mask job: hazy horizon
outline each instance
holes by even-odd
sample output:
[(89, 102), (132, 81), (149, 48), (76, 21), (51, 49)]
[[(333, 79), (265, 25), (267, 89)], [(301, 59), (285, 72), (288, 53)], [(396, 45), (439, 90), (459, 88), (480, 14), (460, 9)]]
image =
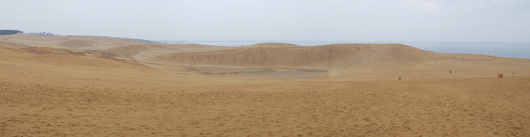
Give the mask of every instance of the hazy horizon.
[(27, 33), (34, 32), (50, 32), (54, 34), (68, 35), (106, 36), (113, 37), (142, 39), (154, 41), (259, 41), (376, 41), (441, 42), (467, 42), (526, 43), (530, 42), (530, 16), (530, 1), (518, 0), (484, 0), (462, 1), (420, 0), (400, 0), (396, 1), (382, 0), (358, 0), (354, 1), (336, 0), (323, 2), (317, 1), (244, 1), (240, 0), (220, 1), (201, 0), (197, 1), (151, 1), (147, 2), (137, 1), (7, 1), (0, 5), (0, 14), (3, 20), (0, 24), (0, 29), (20, 30)]

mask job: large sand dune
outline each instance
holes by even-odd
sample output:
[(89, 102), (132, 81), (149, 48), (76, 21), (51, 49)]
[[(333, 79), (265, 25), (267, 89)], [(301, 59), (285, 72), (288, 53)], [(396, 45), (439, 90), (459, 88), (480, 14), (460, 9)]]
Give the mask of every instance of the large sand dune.
[[(236, 48), (211, 51), (183, 52), (161, 54), (147, 60), (161, 62), (170, 62), (188, 64), (230, 66), (269, 67), (289, 67), (312, 68), (327, 69), (334, 73), (329, 77), (338, 77), (343, 79), (356, 80), (389, 80), (401, 77), (408, 79), (423, 79), (456, 78), (491, 77), (503, 72), (511, 72), (525, 75), (530, 74), (527, 70), (530, 66), (530, 59), (502, 58), (482, 55), (450, 54), (436, 53), (422, 50), (408, 46), (399, 44), (337, 44), (335, 45), (329, 45), (305, 47), (297, 47), (287, 46)], [(453, 71), (452, 75), (449, 75), (449, 71)]]
[[(22, 35), (0, 36), (0, 136), (530, 136), (530, 60), (479, 55), (434, 53), (399, 44), (342, 44), (305, 47), (290, 44), (268, 43), (239, 47), (229, 47), (192, 44), (158, 44), (103, 37), (71, 37)], [(204, 69), (217, 69), (214, 71), (241, 70), (264, 71), (277, 70), (279, 74), (292, 74), (285, 70), (316, 71), (327, 76), (309, 79), (260, 77), (229, 75), (203, 75), (191, 70), (210, 71)], [(502, 71), (506, 78), (500, 79), (495, 76)], [(511, 77), (511, 73), (515, 73), (517, 77)], [(70, 41), (72, 45), (63, 45)], [(91, 40), (88, 45), (85, 40)]]

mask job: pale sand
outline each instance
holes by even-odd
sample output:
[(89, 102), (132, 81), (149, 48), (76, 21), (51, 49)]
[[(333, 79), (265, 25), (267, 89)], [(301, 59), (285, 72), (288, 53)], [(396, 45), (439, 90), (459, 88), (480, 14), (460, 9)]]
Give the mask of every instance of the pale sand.
[[(328, 61), (311, 58), (318, 56), (326, 56), (325, 47), (307, 48), (286, 45), (287, 50), (307, 56), (306, 62), (290, 65), (288, 59), (281, 61), (268, 57), (278, 51), (271, 48), (282, 48), (282, 45), (271, 47), (248, 46), (242, 48), (265, 53), (252, 56), (267, 55), (261, 63), (244, 63), (201, 60), (196, 57), (209, 58), (214, 50), (230, 59), (248, 53), (235, 47), (179, 45), (173, 46), (132, 42), (128, 46), (141, 47), (139, 51), (114, 49), (97, 44), (110, 41), (98, 41), (68, 50), (60, 50), (52, 48), (26, 48), (12, 44), (22, 42), (28, 46), (39, 47), (25, 43), (47, 43), (46, 37), (38, 36), (27, 39), (16, 36), (10, 36), (0, 41), (0, 66), (0, 136), (530, 136), (530, 59), (501, 58), (477, 55), (443, 54), (423, 51), (405, 46), (398, 46), (393, 49), (376, 45), (357, 54), (346, 53), (340, 56), (330, 57), (332, 65), (319, 65)], [(170, 63), (187, 63), (191, 60), (172, 61), (154, 54), (163, 53), (166, 57), (177, 56), (186, 58), (196, 51), (194, 63), (230, 66), (263, 66), (319, 68), (328, 70), (327, 76), (315, 79), (291, 79), (209, 76), (174, 68)], [(132, 63), (128, 61), (144, 62), (155, 61), (161, 62), (169, 61), (167, 66)], [(95, 50), (99, 48), (106, 51), (80, 55), (81, 49)], [(341, 51), (353, 50), (356, 45), (343, 45)], [(60, 43), (47, 42), (50, 46), (41, 46), (60, 48)], [(500, 79), (495, 76), (502, 71), (507, 78)], [(106, 56), (108, 52), (119, 54), (115, 56)], [(515, 73), (516, 77), (512, 78), (510, 73)], [(284, 57), (292, 56), (286, 52)], [(400, 75), (403, 80), (397, 80)]]

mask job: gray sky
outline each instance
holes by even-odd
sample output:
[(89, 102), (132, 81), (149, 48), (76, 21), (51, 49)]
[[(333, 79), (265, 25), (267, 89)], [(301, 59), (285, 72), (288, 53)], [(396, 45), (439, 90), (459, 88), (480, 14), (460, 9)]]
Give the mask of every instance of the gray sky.
[(0, 3), (0, 29), (17, 29), (25, 32), (44, 31), (62, 35), (91, 35), (136, 38), (151, 40), (219, 40), (223, 41), (234, 40), (311, 41), (404, 41), (427, 42), (530, 42), (530, 0), (388, 0), (324, 0), (320, 1), (310, 0), (179, 0), (166, 1), (158, 0), (145, 1), (127, 0), (88, 0), (84, 1), (64, 0), (29, 1), (25, 0), (7, 0)]

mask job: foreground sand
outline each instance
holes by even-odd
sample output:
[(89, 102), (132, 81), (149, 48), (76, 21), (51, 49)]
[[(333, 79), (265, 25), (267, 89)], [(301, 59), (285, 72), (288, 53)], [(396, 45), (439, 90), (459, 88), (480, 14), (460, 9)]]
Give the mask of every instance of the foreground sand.
[(36, 135), (53, 136), (232, 136), (400, 136), (530, 136), (530, 91), (530, 77), (507, 78), (503, 79), (492, 78), (419, 81), (338, 82), (284, 80), (280, 81), (227, 79), (192, 81), (151, 80), (145, 81), (143, 76), (125, 76), (121, 78), (98, 76), (97, 80), (84, 74), (72, 76), (64, 73), (50, 71), (46, 73), (1, 73), (2, 77), (8, 76), (20, 78), (0, 81), (0, 135), (5, 136), (32, 136)]
[[(385, 70), (378, 68), (330, 68), (328, 77), (317, 79), (280, 79), (241, 77), (229, 77), (197, 75), (180, 70), (172, 70), (139, 64), (104, 56), (106, 52), (94, 52), (84, 55), (80, 52), (58, 51), (52, 48), (5, 48), (13, 45), (4, 45), (0, 49), (0, 118), (0, 136), (530, 136), (530, 81), (528, 60), (459, 55), (442, 55), (450, 58), (438, 62), (441, 66), (435, 66), (429, 61), (412, 64), (411, 68), (403, 67)], [(501, 80), (488, 73), (503, 71), (507, 77)], [(403, 72), (409, 76), (400, 81), (392, 73)], [(517, 77), (512, 78), (507, 69), (518, 73)], [(449, 75), (444, 69), (456, 69), (455, 73)], [(415, 75), (419, 71), (423, 71), (422, 75)], [(383, 63), (374, 66), (387, 65)]]

